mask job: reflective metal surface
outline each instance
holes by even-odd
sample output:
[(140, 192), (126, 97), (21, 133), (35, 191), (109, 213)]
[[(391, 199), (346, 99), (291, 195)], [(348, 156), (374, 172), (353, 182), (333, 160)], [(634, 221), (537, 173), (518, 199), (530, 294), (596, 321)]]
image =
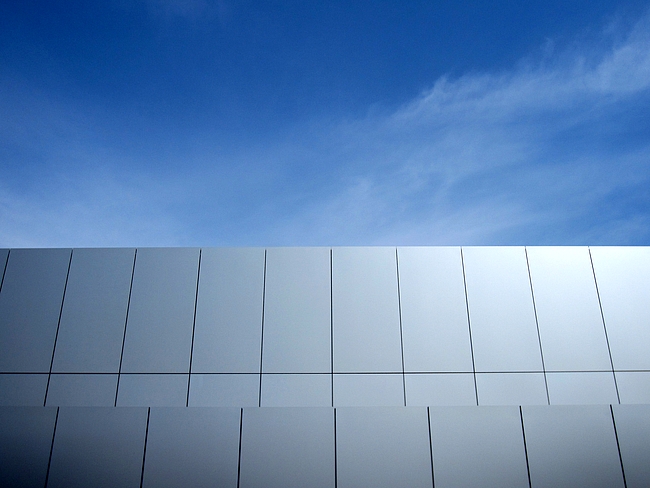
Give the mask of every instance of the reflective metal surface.
[(47, 405), (56, 406), (104, 406), (108, 407), (114, 405), (117, 383), (117, 374), (51, 374), (46, 403)]
[(481, 405), (547, 405), (548, 401), (546, 393), (546, 386), (543, 373), (477, 373), (476, 377), (479, 403)]
[(407, 406), (435, 406), (462, 405), (476, 405), (476, 398), (474, 382), (474, 378), (472, 373), (445, 373), (443, 374), (406, 374), (405, 379)]
[(402, 374), (334, 374), (334, 406), (404, 406), (404, 386)]
[(624, 471), (628, 488), (640, 488), (649, 486), (650, 476), (650, 405), (614, 405), (613, 411)]
[(164, 406), (168, 407), (177, 406), (185, 406), (187, 399), (188, 376), (184, 374), (122, 374), (120, 377), (117, 400), (117, 406)]
[(554, 405), (570, 404), (579, 405), (618, 403), (618, 399), (613, 374), (610, 372), (580, 372), (578, 373), (547, 373), (547, 377), (550, 402)]
[(246, 407), (259, 406), (259, 392), (260, 378), (259, 374), (192, 374), (190, 384), (189, 406)]
[(330, 374), (262, 374), (261, 406), (276, 407), (320, 407), (332, 405), (332, 379)]

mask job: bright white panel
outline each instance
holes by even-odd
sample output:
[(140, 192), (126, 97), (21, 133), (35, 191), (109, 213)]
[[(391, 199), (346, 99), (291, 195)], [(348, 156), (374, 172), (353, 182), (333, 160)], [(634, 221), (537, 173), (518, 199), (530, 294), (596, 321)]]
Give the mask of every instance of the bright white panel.
[(400, 289), (404, 350), (405, 372), (473, 372), (466, 303), (460, 252), (459, 247), (398, 247)]
[(403, 378), (401, 374), (334, 374), (334, 406), (404, 406), (404, 389)]
[(618, 403), (618, 398), (616, 394), (616, 388), (612, 372), (600, 372), (552, 373), (547, 373), (547, 378), (550, 401), (551, 405), (578, 405), (601, 404), (614, 404)]
[(547, 405), (548, 401), (546, 391), (546, 386), (543, 373), (477, 373), (476, 377), (478, 394), (479, 401), (479, 405)]
[(539, 343), (524, 247), (468, 247), (463, 249), (470, 319), (476, 371), (488, 372), (503, 371), (543, 371)]
[(611, 369), (611, 365), (588, 248), (584, 247), (528, 247), (528, 254), (546, 371), (583, 371)]
[(476, 405), (476, 398), (474, 380), (474, 375), (471, 373), (441, 373), (437, 374), (405, 374), (406, 398), (407, 406), (465, 406)]
[(333, 332), (334, 346), (333, 350), (334, 372), (402, 372), (401, 338), (398, 300), (396, 254), (395, 248), (375, 247), (376, 248), (333, 248)]
[(650, 370), (650, 298), (650, 247), (593, 247), (591, 251), (613, 362), (615, 369), (643, 369)]
[(622, 404), (650, 404), (650, 372), (616, 372), (616, 377), (620, 399)]

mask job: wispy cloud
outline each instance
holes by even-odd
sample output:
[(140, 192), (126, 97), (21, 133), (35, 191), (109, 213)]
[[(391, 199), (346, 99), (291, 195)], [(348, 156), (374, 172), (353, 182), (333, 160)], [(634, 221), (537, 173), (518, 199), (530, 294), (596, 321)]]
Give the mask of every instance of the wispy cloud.
[[(51, 104), (36, 94), (30, 104), (46, 112), (45, 118), (33, 116), (1, 125), (5, 140), (10, 137), (20, 154), (34, 141), (45, 169), (27, 185), (6, 180), (0, 184), (0, 246), (58, 245), (158, 245), (443, 244), (602, 244), (650, 243), (650, 48), (650, 19), (645, 17), (626, 33), (607, 28), (598, 43), (562, 48), (542, 46), (543, 56), (536, 61), (524, 60), (511, 70), (441, 78), (417, 98), (392, 112), (375, 107), (364, 118), (288, 128), (280, 139), (239, 150), (224, 150), (209, 131), (192, 139), (177, 151), (126, 149), (101, 126), (101, 116)], [(158, 157), (164, 164), (151, 164)]]

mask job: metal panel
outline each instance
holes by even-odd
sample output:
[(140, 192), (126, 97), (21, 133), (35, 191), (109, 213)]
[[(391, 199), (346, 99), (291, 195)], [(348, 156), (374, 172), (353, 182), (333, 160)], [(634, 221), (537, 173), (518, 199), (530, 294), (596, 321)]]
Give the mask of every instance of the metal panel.
[(190, 408), (152, 408), (150, 414), (143, 479), (143, 487), (230, 487), (235, 488), (237, 484), (240, 420), (240, 409)]
[(650, 405), (614, 405), (613, 410), (620, 451), (627, 484), (627, 488), (645, 488), (650, 486)]
[(331, 373), (330, 275), (330, 267), (329, 248), (275, 248), (267, 251), (264, 333), (263, 372), (284, 373)]
[(618, 403), (613, 374), (610, 372), (580, 372), (576, 373), (547, 373), (548, 388), (550, 401), (551, 405), (571, 404), (578, 405)]
[(404, 391), (403, 376), (400, 374), (334, 374), (334, 406), (404, 406)]
[(476, 377), (479, 402), (480, 405), (547, 405), (548, 401), (546, 391), (546, 386), (543, 373), (477, 373)]
[(134, 249), (75, 249), (73, 253), (53, 365), (53, 372), (94, 372), (101, 373), (118, 372), (123, 340), (127, 306), (134, 259)]
[(650, 372), (616, 372), (616, 379), (621, 402), (623, 404), (641, 404), (643, 403), (650, 404)]
[(412, 247), (398, 248), (401, 307), (403, 334), (405, 371), (418, 372), (437, 372), (441, 371), (466, 372), (473, 372), (466, 303), (460, 252), (459, 247), (438, 247), (434, 248)]
[(134, 272), (122, 366), (122, 372), (144, 373), (154, 372), (177, 373), (188, 372), (189, 366), (196, 292), (199, 250), (186, 248), (152, 249), (138, 249)]
[(253, 407), (259, 405), (259, 392), (260, 378), (259, 374), (191, 374), (189, 406), (237, 407)]
[(611, 366), (589, 253), (587, 247), (528, 247), (528, 254), (546, 371), (582, 371), (611, 369)]
[(57, 326), (60, 312), (71, 251), (67, 249), (39, 249), (35, 250), (17, 249), (10, 252), (0, 296), (0, 372), (49, 372)]
[(0, 486), (7, 487), (43, 487), (45, 482), (57, 408), (29, 407), (1, 407), (0, 412)]
[(647, 353), (650, 348), (650, 288), (650, 247), (593, 247), (591, 252), (597, 282), (614, 365), (615, 369), (650, 369), (650, 357)]
[(543, 371), (538, 335), (524, 247), (466, 247), (463, 251), (472, 337), (476, 371), (488, 372), (507, 371)]
[(608, 488), (623, 487), (623, 479), (612, 420), (609, 407), (605, 405), (591, 406), (533, 406), (523, 407), (523, 417), (532, 488), (547, 487), (559, 488), (583, 486)]
[(48, 378), (48, 374), (6, 374), (0, 374), (0, 406), (43, 406)]
[(396, 252), (394, 248), (376, 247), (378, 248), (333, 248), (333, 360), (335, 372), (402, 372), (401, 342), (396, 267)]
[[(9, 253), (9, 249), (0, 249), (0, 282), (1, 282), (4, 276), (5, 269), (7, 262)], [(1, 287), (0, 290), (1, 292)]]
[(474, 378), (472, 373), (445, 373), (443, 374), (406, 374), (405, 379), (407, 406), (431, 406), (436, 405), (440, 406), (463, 405), (476, 405), (476, 395), (475, 391)]
[(411, 407), (403, 408), (336, 408), (337, 462), (338, 488), (395, 487), (432, 487), (432, 473), (428, 427), (427, 412), (425, 408)]
[(47, 397), (47, 405), (56, 406), (114, 406), (117, 383), (117, 374), (51, 374)]
[(334, 421), (332, 408), (266, 408), (264, 409), (244, 409), (241, 448), (241, 468), (240, 487), (281, 488), (290, 487), (335, 487), (334, 444)]
[(157, 406), (162, 407), (185, 406), (187, 401), (188, 376), (185, 374), (123, 374), (120, 376), (117, 400), (117, 406)]
[(206, 249), (202, 251), (201, 268), (196, 316), (196, 325), (193, 357), (192, 372), (197, 373), (228, 372), (237, 373), (259, 373), (264, 272), (264, 249)]
[(434, 407), (430, 409), (432, 442), (435, 473), (435, 484), (436, 488), (457, 487), (529, 487), (525, 451), (519, 407), (468, 407), (462, 408)]
[(261, 406), (276, 407), (303, 407), (332, 406), (332, 379), (330, 374), (262, 374)]
[(48, 488), (65, 487), (139, 487), (141, 476), (147, 418), (147, 408), (60, 407), (51, 460)]

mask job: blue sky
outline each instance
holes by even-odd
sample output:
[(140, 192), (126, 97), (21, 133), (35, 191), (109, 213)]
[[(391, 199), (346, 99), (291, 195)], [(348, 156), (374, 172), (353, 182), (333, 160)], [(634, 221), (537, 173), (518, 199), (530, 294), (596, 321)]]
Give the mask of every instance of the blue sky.
[(548, 244), (650, 244), (650, 3), (646, 1), (553, 0), (539, 1), (335, 2), (276, 1), (134, 0), (24, 2), (0, 2), (0, 247), (113, 246)]

